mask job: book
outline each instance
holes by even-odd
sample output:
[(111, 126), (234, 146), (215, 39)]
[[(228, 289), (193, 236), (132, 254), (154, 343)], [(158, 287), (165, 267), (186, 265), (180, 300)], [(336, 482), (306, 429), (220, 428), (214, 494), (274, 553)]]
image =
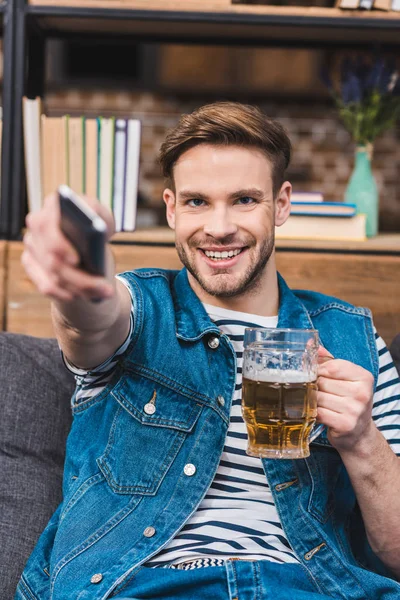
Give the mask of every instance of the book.
[(400, 11), (400, 0), (393, 0), (392, 3), (391, 9), (394, 11)]
[(134, 231), (136, 224), (139, 169), (141, 136), (141, 124), (140, 120), (130, 119), (128, 120), (127, 153), (125, 175), (126, 179), (125, 183), (123, 225), (123, 231)]
[(99, 199), (100, 197), (100, 173), (101, 151), (101, 129), (102, 117), (100, 116), (96, 118), (97, 130), (97, 165), (96, 172), (97, 170), (96, 191), (96, 198)]
[(115, 120), (114, 116), (109, 118), (101, 118), (100, 138), (99, 149), (100, 156), (99, 177), (99, 194), (98, 198), (100, 203), (112, 211), (113, 174), (114, 160), (114, 130)]
[(123, 119), (117, 119), (115, 122), (115, 141), (114, 164), (113, 198), (113, 209), (116, 233), (122, 231), (123, 227), (123, 217), (125, 185), (125, 179), (127, 152), (127, 120)]
[(374, 3), (374, 9), (386, 11), (390, 11), (391, 10), (392, 0), (375, 0)]
[(323, 202), (319, 203), (313, 202), (292, 202), (290, 215), (334, 216), (340, 218), (345, 218), (353, 216), (357, 213), (357, 208), (355, 204), (342, 202)]
[(371, 10), (374, 4), (374, 0), (360, 0), (359, 3), (359, 8), (362, 9), (367, 10)]
[(83, 117), (69, 117), (68, 122), (68, 144), (69, 186), (79, 195), (83, 193), (84, 186), (83, 181)]
[(86, 118), (84, 122), (85, 131), (84, 142), (84, 190), (83, 190), (86, 195), (93, 198), (97, 198), (97, 173), (98, 151), (98, 124), (96, 119), (90, 119)]
[(45, 115), (41, 115), (41, 129), (42, 133), (41, 156), (42, 169), (43, 197), (55, 192), (59, 185), (68, 183), (67, 173), (68, 159), (67, 136), (67, 123), (68, 119), (65, 117), (48, 117)]
[(340, 0), (339, 7), (339, 8), (344, 9), (357, 9), (359, 6), (359, 0)]
[(323, 194), (320, 192), (296, 192), (292, 191), (291, 197), (291, 201), (294, 202), (323, 202), (324, 198)]
[(30, 99), (23, 97), (23, 124), (24, 150), (26, 177), (28, 207), (30, 211), (39, 211), (43, 202), (42, 183), (41, 160), (41, 98)]
[(366, 214), (358, 214), (352, 217), (341, 219), (329, 216), (304, 216), (290, 215), (286, 222), (281, 226), (275, 228), (275, 235), (277, 239), (297, 239), (320, 240), (348, 240), (361, 241), (366, 239)]

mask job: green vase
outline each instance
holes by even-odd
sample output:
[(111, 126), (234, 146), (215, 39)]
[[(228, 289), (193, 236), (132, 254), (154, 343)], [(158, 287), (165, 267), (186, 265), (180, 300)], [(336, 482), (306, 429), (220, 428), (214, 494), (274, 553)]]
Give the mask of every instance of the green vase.
[(366, 216), (366, 232), (368, 238), (376, 235), (378, 230), (378, 191), (376, 181), (371, 169), (371, 162), (370, 158), (371, 148), (364, 146), (358, 146), (356, 152), (354, 169), (345, 192), (345, 202), (354, 203), (357, 207), (357, 213), (364, 213)]

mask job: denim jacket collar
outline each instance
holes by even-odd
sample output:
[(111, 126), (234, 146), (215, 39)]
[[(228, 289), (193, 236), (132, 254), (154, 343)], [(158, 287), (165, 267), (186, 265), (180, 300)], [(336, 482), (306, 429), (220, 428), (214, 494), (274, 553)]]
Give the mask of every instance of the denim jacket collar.
[(301, 301), (289, 288), (281, 275), (278, 272), (279, 301), (278, 328), (290, 328), (307, 329), (314, 328), (313, 324), (307, 310)]
[(196, 341), (208, 333), (214, 332), (220, 334), (218, 327), (212, 323), (200, 300), (190, 286), (186, 268), (183, 268), (177, 275), (174, 282), (173, 295), (176, 319), (176, 332), (178, 338), (187, 341)]
[[(190, 286), (187, 274), (187, 270), (184, 268), (177, 274), (174, 284), (174, 300), (176, 316), (176, 327), (177, 337), (186, 341), (195, 341), (199, 339), (204, 335), (212, 332), (219, 333), (219, 329), (211, 322), (205, 310), (197, 296)], [(313, 324), (305, 307), (289, 288), (279, 273), (277, 273), (280, 301), (278, 323), (278, 328), (313, 328)]]

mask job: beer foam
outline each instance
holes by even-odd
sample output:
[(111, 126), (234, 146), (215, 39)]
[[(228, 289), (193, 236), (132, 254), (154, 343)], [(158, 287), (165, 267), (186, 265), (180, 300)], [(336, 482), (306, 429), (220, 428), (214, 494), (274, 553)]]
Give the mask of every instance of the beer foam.
[(248, 365), (253, 368), (247, 368), (243, 373), (243, 377), (249, 380), (260, 382), (271, 383), (307, 383), (315, 381), (317, 377), (316, 373), (302, 371), (290, 369), (285, 370), (275, 369), (266, 369), (258, 370), (254, 365)]

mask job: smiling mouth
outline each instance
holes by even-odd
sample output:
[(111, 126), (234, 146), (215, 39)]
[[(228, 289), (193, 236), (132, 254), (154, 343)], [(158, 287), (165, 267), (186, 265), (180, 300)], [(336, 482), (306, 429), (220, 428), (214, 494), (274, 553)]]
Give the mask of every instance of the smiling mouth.
[(246, 248), (241, 248), (239, 249), (232, 250), (226, 251), (212, 251), (208, 250), (200, 249), (207, 257), (208, 258), (216, 262), (222, 260), (227, 260), (237, 256), (238, 255)]

